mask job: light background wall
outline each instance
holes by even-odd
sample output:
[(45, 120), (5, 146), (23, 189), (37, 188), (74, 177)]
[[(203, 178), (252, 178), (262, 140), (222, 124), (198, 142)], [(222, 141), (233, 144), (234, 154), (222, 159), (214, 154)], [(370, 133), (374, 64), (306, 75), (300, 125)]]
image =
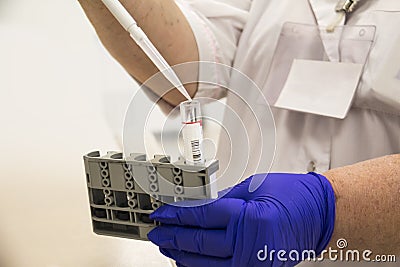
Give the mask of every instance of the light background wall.
[(98, 40), (93, 29), (84, 15), (77, 1), (57, 0), (0, 0), (0, 191), (0, 266), (5, 267), (21, 266), (25, 267), (110, 266), (168, 266), (168, 261), (158, 253), (158, 248), (146, 242), (96, 236), (92, 233), (83, 165), (82, 155), (92, 150), (120, 150), (124, 114), (130, 100), (138, 86), (106, 52)]

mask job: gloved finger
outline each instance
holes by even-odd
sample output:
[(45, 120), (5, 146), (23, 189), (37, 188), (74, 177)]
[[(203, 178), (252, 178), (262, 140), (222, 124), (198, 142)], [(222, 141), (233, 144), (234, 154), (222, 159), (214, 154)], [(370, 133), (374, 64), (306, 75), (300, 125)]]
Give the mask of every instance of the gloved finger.
[(226, 188), (218, 192), (218, 198), (223, 198), (228, 192), (232, 190), (233, 187), (228, 187), (230, 188)]
[(150, 219), (158, 221), (164, 224), (172, 224), (184, 226), (189, 226), (205, 228), (217, 228), (221, 229), (226, 228), (231, 220), (238, 218), (242, 207), (245, 202), (242, 200), (236, 199), (222, 198), (206, 205), (193, 207), (178, 207), (169, 205), (165, 205), (159, 208), (150, 215)]
[(148, 235), (149, 240), (160, 247), (166, 249), (171, 249), (189, 252), (209, 256), (221, 257), (225, 258), (233, 256), (234, 243), (233, 239), (234, 235), (228, 234), (226, 230), (207, 229), (195, 228), (190, 228), (174, 226), (161, 226), (152, 230)]
[(249, 185), (252, 178), (252, 176), (250, 177), (238, 184), (233, 187), (220, 191), (219, 194), (223, 198), (232, 198), (241, 199), (249, 193), (248, 190)]
[[(256, 174), (252, 176), (251, 176), (239, 184), (229, 189), (223, 190), (222, 193), (224, 194), (222, 198), (232, 198), (241, 199), (247, 201), (251, 199), (255, 195), (251, 194), (255, 191), (250, 192), (250, 186), (253, 179), (258, 180), (257, 185), (260, 181), (264, 181), (263, 182), (267, 179), (269, 174), (265, 174), (261, 173), (262, 174)], [(256, 189), (255, 194), (257, 191)]]
[(160, 249), (160, 252), (164, 255), (176, 261), (178, 265), (184, 266), (197, 267), (211, 266), (214, 267), (225, 267), (232, 266), (232, 258), (224, 258), (205, 256), (197, 254), (180, 251), (176, 250), (166, 249)]

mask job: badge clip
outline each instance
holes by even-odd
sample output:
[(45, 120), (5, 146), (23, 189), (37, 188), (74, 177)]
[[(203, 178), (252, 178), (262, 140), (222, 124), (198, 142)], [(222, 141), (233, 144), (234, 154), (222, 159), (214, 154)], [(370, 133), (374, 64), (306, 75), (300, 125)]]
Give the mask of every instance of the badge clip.
[(360, 0), (340, 0), (336, 6), (335, 10), (337, 14), (335, 21), (330, 24), (327, 28), (327, 32), (332, 33), (342, 20), (348, 12), (349, 13), (354, 12), (355, 8)]
[(349, 13), (353, 12), (356, 6), (360, 0), (343, 0), (339, 1), (335, 9), (337, 13), (338, 12), (342, 12)]

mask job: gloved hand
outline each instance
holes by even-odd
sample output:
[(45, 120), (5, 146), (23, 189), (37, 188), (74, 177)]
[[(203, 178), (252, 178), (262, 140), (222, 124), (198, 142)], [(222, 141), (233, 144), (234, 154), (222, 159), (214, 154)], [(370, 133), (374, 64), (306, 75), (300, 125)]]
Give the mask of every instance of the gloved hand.
[[(328, 244), (333, 232), (335, 217), (335, 199), (332, 187), (324, 176), (313, 173), (307, 174), (257, 174), (257, 179), (261, 175), (267, 176), (259, 188), (253, 193), (249, 193), (248, 187), (254, 176), (235, 186), (226, 194), (210, 204), (194, 207), (179, 207), (167, 205), (161, 207), (152, 214), (150, 218), (159, 221), (162, 225), (156, 228), (148, 234), (148, 238), (154, 243), (159, 246), (162, 253), (176, 261), (178, 266), (192, 267), (263, 266), (293, 266), (302, 260), (302, 253), (306, 250), (314, 250), (316, 255), (305, 253), (304, 259), (318, 255)], [(282, 249), (286, 254), (277, 252)]]

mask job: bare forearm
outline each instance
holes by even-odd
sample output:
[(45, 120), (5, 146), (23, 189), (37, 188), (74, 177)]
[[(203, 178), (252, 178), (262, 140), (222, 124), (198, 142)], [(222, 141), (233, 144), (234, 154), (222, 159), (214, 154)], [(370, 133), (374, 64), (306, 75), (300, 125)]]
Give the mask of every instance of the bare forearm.
[[(135, 19), (167, 61), (172, 65), (199, 60), (197, 45), (192, 31), (187, 21), (173, 0), (119, 0)], [(140, 82), (144, 82), (153, 75), (158, 72), (158, 70), (136, 44), (131, 40), (129, 35), (120, 25), (100, 0), (79, 0), (81, 5), (103, 44), (114, 58), (134, 77)], [(176, 89), (162, 97), (171, 104), (176, 105), (184, 100), (182, 95)], [(195, 84), (185, 86), (191, 95), (194, 95), (197, 87)], [(156, 94), (161, 95), (165, 92), (157, 88), (151, 88)], [(197, 80), (197, 72), (193, 71), (191, 79)]]
[(349, 249), (371, 250), (375, 253), (389, 253), (400, 254), (400, 154), (387, 156), (363, 162), (353, 165), (335, 169), (329, 171), (324, 174), (331, 182), (334, 188), (336, 197), (336, 218), (334, 234), (332, 238), (331, 247), (336, 247), (335, 243), (339, 238), (344, 238), (348, 241)]

